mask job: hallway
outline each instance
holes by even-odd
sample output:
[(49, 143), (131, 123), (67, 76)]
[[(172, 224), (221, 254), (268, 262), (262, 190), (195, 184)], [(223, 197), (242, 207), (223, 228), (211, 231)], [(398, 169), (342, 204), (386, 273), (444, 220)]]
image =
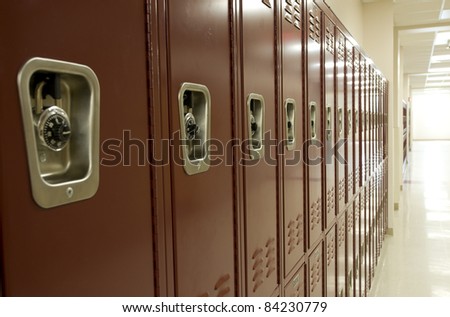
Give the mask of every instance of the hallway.
[(450, 141), (429, 141), (425, 142), (414, 142), (412, 151), (409, 156), (409, 163), (407, 167), (401, 200), (400, 210), (394, 212), (394, 236), (386, 236), (370, 296), (418, 296), (422, 297), (437, 296), (450, 296), (450, 148)]

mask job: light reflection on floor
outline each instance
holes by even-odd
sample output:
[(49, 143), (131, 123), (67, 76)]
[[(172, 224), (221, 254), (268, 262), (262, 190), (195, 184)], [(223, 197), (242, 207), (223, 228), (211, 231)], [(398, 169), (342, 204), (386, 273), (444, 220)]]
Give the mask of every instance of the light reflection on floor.
[(422, 297), (437, 296), (450, 296), (450, 163), (450, 141), (430, 141), (428, 142), (415, 142), (409, 157), (409, 165), (405, 175), (400, 210), (394, 212), (394, 236), (387, 236), (384, 242), (381, 257), (376, 272), (370, 296), (418, 296)]

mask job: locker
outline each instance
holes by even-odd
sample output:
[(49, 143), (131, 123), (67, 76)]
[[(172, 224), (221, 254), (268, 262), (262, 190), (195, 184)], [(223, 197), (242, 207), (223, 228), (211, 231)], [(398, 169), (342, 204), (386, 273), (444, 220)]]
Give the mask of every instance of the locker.
[(364, 297), (369, 287), (369, 281), (368, 277), (369, 265), (369, 243), (368, 239), (369, 233), (369, 197), (368, 186), (366, 185), (362, 190), (361, 195), (361, 199), (360, 206), (361, 210), (360, 214), (361, 230), (361, 242), (362, 248), (360, 256), (361, 264), (361, 271), (362, 285), (361, 290)]
[(354, 61), (353, 65), (354, 75), (354, 112), (354, 171), (355, 174), (354, 179), (355, 195), (359, 192), (362, 185), (361, 178), (361, 168), (360, 164), (361, 150), (361, 141), (360, 143), (361, 135), (361, 92), (360, 85), (361, 87), (360, 66), (360, 55), (359, 51), (355, 47), (354, 52)]
[[(167, 77), (170, 135), (174, 135), (175, 144), (171, 167), (171, 190), (173, 241), (173, 279), (175, 296), (236, 296), (235, 269), (233, 168), (228, 164), (210, 164), (206, 161), (209, 154), (199, 147), (212, 139), (224, 145), (233, 138), (232, 111), (231, 43), (229, 8), (227, 0), (211, 1), (182, 1), (166, 0), (159, 3), (160, 17), (168, 22), (166, 32), (160, 37), (167, 40), (166, 54), (168, 62)], [(200, 146), (196, 146), (189, 143), (191, 139), (198, 142)], [(177, 158), (181, 158), (181, 164), (176, 163)], [(195, 126), (199, 131), (191, 132)]]
[(346, 39), (345, 70), (345, 92), (346, 106), (345, 110), (346, 116), (345, 132), (347, 143), (346, 141), (345, 153), (346, 163), (345, 167), (346, 173), (346, 194), (348, 203), (352, 201), (354, 196), (355, 183), (354, 180), (354, 132), (354, 106), (353, 71), (353, 45)]
[(303, 88), (304, 84), (303, 77), (303, 34), (304, 28), (303, 19), (304, 11), (303, 2), (282, 1), (281, 30), (281, 59), (282, 65), (281, 70), (282, 104), (280, 117), (281, 119), (280, 126), (283, 127), (283, 165), (283, 176), (284, 212), (283, 216), (284, 226), (284, 278), (288, 275), (303, 256), (305, 251), (304, 226), (305, 222), (304, 207), (304, 166), (302, 156), (304, 121), (303, 113), (304, 109)]
[(308, 16), (307, 39), (307, 79), (308, 85), (307, 96), (308, 104), (307, 119), (309, 123), (307, 126), (307, 137), (308, 143), (306, 154), (306, 163), (308, 167), (309, 214), (308, 231), (308, 246), (311, 247), (318, 241), (322, 234), (323, 218), (322, 186), (323, 142), (323, 129), (321, 116), (323, 112), (322, 88), (322, 71), (321, 67), (322, 63), (322, 12), (312, 0), (308, 0), (307, 5)]
[(354, 232), (355, 228), (354, 211), (353, 204), (350, 204), (347, 209), (346, 214), (347, 219), (346, 220), (346, 296), (350, 297), (354, 297), (354, 282), (355, 284), (354, 277), (355, 273), (354, 264), (354, 258), (355, 254), (354, 249)]
[(336, 165), (336, 192), (337, 190), (336, 211), (338, 215), (345, 211), (346, 201), (346, 159), (345, 152), (346, 144), (345, 127), (346, 123), (345, 102), (345, 37), (340, 31), (336, 29), (336, 53), (335, 57), (336, 73), (335, 77), (336, 83), (336, 95), (335, 100), (336, 114), (335, 125), (336, 141), (343, 146), (338, 147), (336, 155), (339, 161)]
[(369, 67), (369, 93), (368, 98), (369, 98), (367, 110), (368, 119), (368, 156), (367, 165), (369, 178), (373, 177), (374, 168), (373, 164), (374, 150), (374, 142), (373, 119), (374, 97), (374, 85), (375, 81), (374, 70), (372, 63)]
[(366, 250), (365, 237), (363, 238), (364, 242), (362, 245), (360, 252), (360, 260), (361, 262), (360, 267), (361, 291), (361, 296), (363, 297), (367, 296), (368, 287), (367, 276), (366, 271), (367, 273), (367, 265)]
[(337, 285), (337, 296), (342, 297), (346, 296), (346, 213), (342, 213), (337, 220)]
[(326, 272), (326, 297), (336, 297), (336, 228), (334, 224), (331, 229), (327, 233), (325, 242), (326, 250), (326, 259), (327, 263)]
[(365, 160), (364, 165), (365, 163), (366, 177), (366, 184), (370, 180), (371, 174), (370, 166), (371, 154), (371, 124), (370, 115), (372, 92), (371, 85), (372, 87), (372, 71), (371, 73), (372, 68), (370, 63), (366, 61), (366, 93), (365, 116), (365, 126), (366, 124), (365, 133), (365, 142), (366, 146), (365, 149), (366, 151), (365, 156)]
[(360, 101), (361, 99), (359, 116), (360, 118), (360, 161), (359, 163), (360, 169), (361, 187), (365, 186), (367, 179), (367, 175), (365, 166), (366, 158), (366, 114), (367, 88), (366, 84), (367, 80), (366, 71), (366, 63), (364, 55), (360, 54)]
[[(148, 90), (147, 53), (145, 27), (146, 22), (145, 1), (116, 1), (112, 7), (98, 1), (42, 1), (37, 2), (11, 1), (0, 3), (0, 36), (9, 46), (0, 48), (0, 67), (3, 73), (0, 88), (0, 121), (3, 131), (9, 131), (1, 134), (0, 171), (0, 207), (2, 239), (1, 252), (4, 296), (155, 296), (154, 277), (151, 183), (152, 177), (148, 163), (139, 167), (140, 158), (147, 156), (143, 143), (150, 138), (148, 131)], [(62, 180), (71, 183), (75, 174), (70, 175), (53, 168), (79, 166), (84, 175), (86, 169), (99, 169), (99, 185), (90, 198), (74, 202), (70, 199), (78, 194), (77, 187), (82, 191), (83, 180), (78, 180), (66, 189), (67, 199), (61, 204), (44, 209), (34, 201), (31, 190), (30, 175), (37, 171), (28, 167), (25, 136), (33, 132), (33, 127), (23, 124), (20, 108), (28, 111), (28, 100), (48, 99), (50, 95), (56, 98), (55, 103), (73, 107), (67, 110), (67, 117), (71, 122), (71, 130), (62, 130), (72, 135), (66, 147), (69, 159), (51, 152), (49, 148), (38, 145), (42, 170), (50, 170), (61, 178), (45, 175), (41, 178), (55, 186)], [(99, 140), (85, 146), (97, 147), (112, 140), (121, 140), (125, 151), (92, 150), (92, 161), (87, 162), (81, 151), (84, 147), (77, 142), (98, 129)], [(47, 59), (31, 64), (34, 68), (30, 82), (23, 85), (31, 92), (27, 95), (17, 86), (18, 75), (23, 66), (35, 56)], [(99, 120), (81, 132), (79, 121), (86, 113), (82, 113), (92, 101), (82, 99), (90, 96), (99, 102), (93, 101), (94, 113), (100, 109)], [(77, 71), (89, 67), (98, 79), (99, 85), (87, 86), (93, 83)], [(138, 144), (139, 153), (125, 149), (133, 143)], [(133, 140), (124, 139), (125, 130), (131, 131)], [(46, 166), (45, 162), (54, 162), (54, 166)], [(19, 77), (28, 80), (22, 72)], [(51, 90), (40, 91), (38, 87)], [(129, 158), (129, 166), (124, 166)]]
[(240, 1), (241, 23), (239, 29), (239, 37), (242, 44), (241, 51), (241, 70), (242, 74), (239, 83), (241, 91), (240, 97), (243, 137), (249, 140), (253, 140), (253, 131), (249, 131), (248, 126), (253, 127), (252, 116), (257, 114), (251, 114), (253, 104), (261, 103), (256, 96), (260, 96), (264, 102), (264, 116), (261, 120), (263, 125), (258, 125), (256, 131), (263, 132), (266, 144), (259, 158), (250, 152), (254, 159), (248, 159), (248, 154), (243, 169), (244, 182), (243, 186), (244, 194), (245, 226), (246, 274), (246, 296), (270, 296), (278, 286), (278, 273), (277, 207), (277, 164), (270, 161), (276, 159), (276, 148), (268, 145), (269, 138), (275, 141), (277, 137), (276, 128), (275, 69), (275, 9), (273, 5), (268, 5), (263, 2), (256, 3), (247, 1)]
[(288, 297), (305, 297), (306, 294), (305, 289), (306, 284), (305, 281), (305, 272), (306, 272), (304, 263), (301, 267), (287, 284), (285, 288), (285, 296)]
[(375, 178), (373, 177), (370, 182), (370, 225), (369, 223), (370, 229), (370, 233), (369, 231), (370, 237), (370, 272), (371, 282), (373, 279), (376, 260), (376, 240), (375, 236), (376, 228), (376, 217), (375, 213), (376, 209), (375, 198), (376, 198), (375, 193)]
[(324, 296), (323, 291), (323, 284), (324, 280), (323, 278), (324, 274), (323, 269), (323, 242), (321, 241), (310, 254), (308, 262), (309, 268), (309, 297), (320, 297)]
[(324, 111), (325, 143), (325, 164), (326, 184), (323, 196), (326, 197), (325, 203), (326, 217), (326, 228), (330, 228), (331, 225), (336, 217), (336, 201), (335, 197), (336, 193), (335, 180), (335, 171), (336, 165), (334, 152), (335, 146), (335, 136), (334, 132), (335, 116), (335, 69), (334, 65), (335, 45), (335, 27), (328, 17), (325, 16), (325, 35), (323, 38), (325, 42), (324, 56), (325, 86), (325, 106)]
[(362, 246), (361, 231), (360, 223), (361, 217), (360, 198), (360, 194), (357, 194), (354, 201), (354, 241), (354, 282), (355, 296), (360, 298), (361, 294), (361, 280), (360, 276), (361, 272), (360, 262), (360, 251)]

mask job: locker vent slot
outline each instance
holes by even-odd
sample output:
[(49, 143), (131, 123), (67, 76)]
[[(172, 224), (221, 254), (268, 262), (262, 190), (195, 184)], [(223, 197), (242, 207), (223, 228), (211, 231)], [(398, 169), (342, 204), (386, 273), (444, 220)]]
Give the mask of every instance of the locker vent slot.
[(354, 186), (353, 173), (352, 171), (349, 175), (348, 180), (348, 187), (349, 193), (353, 193)]
[(347, 67), (351, 69), (353, 69), (353, 50), (352, 48), (348, 48), (347, 51)]
[(335, 187), (333, 186), (327, 193), (327, 214), (330, 215), (334, 214), (335, 206)]
[(333, 30), (333, 26), (329, 27), (326, 27), (326, 40), (325, 38), (326, 43), (326, 47), (327, 51), (334, 55), (335, 50), (334, 47), (335, 38)]
[(291, 220), (288, 225), (288, 254), (291, 254), (303, 241), (303, 217), (299, 214), (298, 214), (295, 219)]
[(302, 26), (302, 7), (301, 0), (285, 0), (285, 14), (284, 16), (287, 21), (292, 24), (298, 29), (300, 30), (302, 29), (301, 24)]
[(315, 41), (320, 44), (320, 40), (321, 38), (320, 33), (321, 27), (320, 14), (319, 9), (315, 8), (309, 11), (309, 36)]
[[(328, 239), (327, 244), (327, 267), (331, 266), (335, 258), (336, 254), (336, 250), (335, 236), (333, 235)], [(334, 231), (333, 232), (334, 234)]]
[[(359, 188), (360, 178), (360, 169), (358, 166), (355, 171), (355, 180), (356, 184), (354, 185), (357, 185)], [(359, 205), (359, 202), (358, 203)]]
[(208, 291), (204, 293), (201, 294), (200, 297), (220, 297), (231, 296), (234, 295), (230, 293), (231, 291), (230, 285), (231, 281), (231, 275), (229, 274), (225, 274), (218, 279), (212, 291)]
[(339, 181), (338, 196), (338, 200), (341, 201), (345, 198), (345, 180), (344, 178)]
[(275, 238), (270, 238), (267, 242), (264, 248), (259, 247), (253, 252), (252, 259), (252, 266), (253, 276), (252, 280), (253, 284), (253, 292), (256, 292), (259, 288), (265, 281), (268, 278), (276, 271), (276, 267), (277, 263), (276, 258), (276, 242)]
[(320, 287), (322, 275), (321, 268), (321, 256), (320, 249), (317, 249), (312, 255), (310, 261), (310, 291), (311, 295), (315, 291), (316, 287)]
[(342, 220), (339, 226), (338, 233), (338, 246), (339, 248), (343, 246), (344, 246), (345, 242), (345, 219)]
[(311, 205), (310, 218), (310, 227), (312, 232), (318, 225), (320, 227), (322, 219), (322, 213), (321, 211), (322, 207), (322, 203), (320, 197), (318, 200)]
[(337, 52), (338, 60), (340, 61), (344, 61), (345, 59), (345, 40), (342, 35), (338, 37)]
[(349, 234), (352, 234), (354, 225), (354, 221), (353, 216), (351, 210), (349, 213), (348, 211), (347, 220), (347, 230)]
[(271, 0), (262, 0), (262, 3), (266, 5), (268, 8), (272, 8), (272, 5)]
[(304, 289), (305, 285), (304, 282), (304, 278), (299, 274), (303, 274), (303, 269), (301, 269), (301, 273), (299, 273), (292, 279), (291, 283), (292, 283), (294, 287), (293, 288), (292, 293), (286, 294), (286, 296), (293, 297), (303, 297)]

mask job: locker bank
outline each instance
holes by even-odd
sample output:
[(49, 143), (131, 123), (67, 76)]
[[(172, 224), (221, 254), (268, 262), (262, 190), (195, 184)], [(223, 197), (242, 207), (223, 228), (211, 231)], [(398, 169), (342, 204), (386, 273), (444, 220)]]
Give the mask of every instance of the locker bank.
[(395, 205), (388, 194), (389, 125), (389, 91), (391, 83), (324, 0), (118, 0), (106, 5), (104, 1), (38, 1), (2, 1), (0, 5), (0, 121), (2, 130), (0, 152), (0, 295), (10, 296), (367, 296), (372, 285), (384, 238), (388, 230), (389, 207)]

